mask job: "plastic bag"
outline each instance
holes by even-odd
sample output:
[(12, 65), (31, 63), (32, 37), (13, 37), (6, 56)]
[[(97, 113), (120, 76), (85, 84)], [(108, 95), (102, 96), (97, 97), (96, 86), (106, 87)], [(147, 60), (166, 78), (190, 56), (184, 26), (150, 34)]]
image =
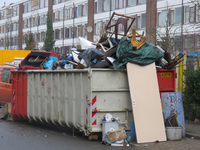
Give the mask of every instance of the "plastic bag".
[(44, 68), (50, 70), (54, 69), (53, 68), (53, 62), (56, 61), (57, 63), (58, 59), (59, 58), (52, 56), (48, 58), (46, 62), (43, 63)]

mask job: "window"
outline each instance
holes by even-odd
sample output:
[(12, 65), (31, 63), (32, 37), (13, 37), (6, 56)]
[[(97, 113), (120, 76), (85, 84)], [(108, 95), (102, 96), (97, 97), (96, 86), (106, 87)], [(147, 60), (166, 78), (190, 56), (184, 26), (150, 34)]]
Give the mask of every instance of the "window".
[(36, 25), (35, 17), (33, 17), (32, 20), (32, 26), (35, 27)]
[(67, 18), (65, 19), (70, 19), (70, 9), (66, 9), (66, 16)]
[(70, 7), (70, 19), (73, 18), (74, 18), (74, 12), (75, 14), (74, 9), (75, 8)]
[(81, 17), (82, 15), (82, 5), (78, 5), (78, 13), (77, 17)]
[(158, 26), (159, 26), (163, 25), (161, 24), (162, 22), (162, 18), (161, 13), (158, 13)]
[(196, 22), (200, 22), (200, 8), (198, 7), (196, 7)]
[(74, 36), (74, 31), (73, 27), (70, 27), (70, 38), (73, 38)]
[(13, 7), (13, 16), (17, 16), (18, 14), (19, 7), (18, 6), (14, 6), (16, 7)]
[(37, 26), (40, 25), (40, 17), (38, 15), (36, 18), (36, 24)]
[(127, 1), (125, 0), (123, 0), (123, 7), (125, 7), (126, 9), (127, 5)]
[(181, 36), (175, 36), (175, 47), (176, 49), (174, 50), (181, 50), (182, 48), (182, 40)]
[(61, 30), (60, 39), (63, 39), (64, 37), (64, 31), (62, 27)]
[(102, 22), (100, 20), (98, 23), (97, 21), (96, 28), (96, 33), (97, 35), (101, 35), (102, 31)]
[(184, 23), (189, 23), (189, 8), (190, 10), (189, 6), (185, 6), (184, 9)]
[(200, 48), (200, 35), (199, 33), (196, 37), (196, 45), (199, 50)]
[(55, 14), (55, 22), (58, 22), (59, 20), (59, 19), (58, 15), (59, 11), (56, 11)]
[(115, 0), (112, 0), (112, 5), (111, 3), (112, 10), (115, 10)]
[(27, 19), (25, 19), (24, 22), (24, 28), (27, 28)]
[(59, 39), (59, 29), (55, 29), (55, 39)]
[(26, 2), (24, 5), (24, 13), (27, 13), (28, 11), (28, 4)]
[(194, 48), (194, 35), (190, 35), (190, 50), (192, 51)]
[(129, 6), (135, 6), (137, 4), (137, 0), (129, 0), (128, 3)]
[[(32, 11), (31, 10), (31, 0), (28, 4), (28, 12)], [(38, 3), (37, 0), (36, 1), (35, 3), (37, 7)]]
[(69, 28), (66, 28), (65, 26), (65, 38), (69, 38)]
[(40, 17), (40, 25), (43, 25), (44, 23), (44, 18), (42, 14)]
[(88, 3), (86, 3), (85, 6), (85, 14), (87, 17), (88, 13)]
[(100, 13), (102, 12), (102, 7), (103, 9), (102, 3), (103, 5), (102, 0), (98, 0), (98, 8), (97, 12)]
[(4, 69), (2, 75), (1, 82), (8, 83), (9, 75), (10, 73), (10, 69)]
[(77, 34), (78, 38), (80, 36), (81, 37), (82, 36), (81, 29), (82, 31), (82, 26), (80, 25), (78, 25), (77, 29), (78, 27), (78, 36)]
[(119, 7), (118, 3), (119, 5), (119, 0), (116, 0), (116, 4), (115, 8), (118, 9)]
[(194, 12), (195, 11), (194, 7), (191, 7), (190, 10), (190, 22), (193, 23), (194, 21), (194, 15), (195, 17)]
[(60, 21), (63, 21), (64, 17), (64, 9), (65, 8), (61, 9), (60, 14)]
[(45, 0), (45, 7), (48, 7), (48, 0)]
[[(135, 19), (130, 29), (129, 30), (131, 33), (132, 29), (136, 29), (136, 19)], [(132, 21), (134, 19), (128, 19), (128, 20), (127, 29), (128, 27)], [(136, 15), (133, 15), (131, 16), (136, 18)]]
[(17, 30), (16, 29), (16, 22), (14, 22), (13, 25), (13, 31)]
[(140, 29), (141, 27), (141, 21), (140, 16), (137, 17), (138, 21), (137, 24), (137, 28)]
[(146, 28), (146, 13), (144, 14), (142, 14), (141, 17), (141, 28)]
[(104, 0), (104, 11), (110, 11), (110, 8), (111, 4), (110, 6), (111, 0)]
[(61, 47), (60, 50), (60, 54), (63, 54), (63, 47)]
[(31, 27), (31, 21), (32, 21), (30, 17), (28, 20), (28, 27)]
[(119, 8), (123, 8), (123, 0), (119, 0)]
[(170, 15), (170, 25), (173, 25), (174, 23), (174, 10), (171, 10)]
[(185, 35), (184, 39), (185, 38), (184, 44), (184, 48), (187, 49), (189, 48), (189, 35)]
[(5, 19), (4, 18), (5, 12), (3, 11), (1, 11), (1, 20)]
[(54, 4), (58, 4), (58, 0), (54, 0)]
[[(108, 26), (111, 26), (115, 24), (115, 20), (113, 19), (112, 18), (110, 25)], [(110, 28), (109, 28), (113, 33), (115, 29), (115, 26), (114, 26)]]
[(118, 27), (119, 32), (123, 32), (124, 30), (124, 26), (121, 24), (119, 24)]
[(146, 4), (146, 0), (138, 0), (138, 3), (141, 4)]
[(182, 7), (178, 7), (180, 8), (175, 8), (175, 24), (181, 24), (182, 20)]
[(163, 10), (162, 13), (162, 26), (166, 26), (168, 21), (168, 10)]
[(73, 27), (69, 27), (69, 38), (71, 38), (71, 31), (72, 33), (71, 28)]
[(44, 8), (44, 0), (40, 0), (40, 8)]
[(85, 24), (83, 30), (83, 36), (87, 36), (87, 24)]
[(78, 11), (77, 7), (75, 7), (75, 15), (74, 13), (76, 19), (78, 12)]
[(194, 50), (194, 35), (185, 35), (184, 38), (184, 47), (185, 49), (189, 49), (190, 51)]

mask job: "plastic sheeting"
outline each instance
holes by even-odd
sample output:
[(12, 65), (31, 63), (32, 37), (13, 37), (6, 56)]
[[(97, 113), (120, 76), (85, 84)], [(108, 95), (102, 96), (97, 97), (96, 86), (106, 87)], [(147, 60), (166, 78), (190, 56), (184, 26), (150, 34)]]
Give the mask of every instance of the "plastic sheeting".
[(82, 49), (95, 48), (96, 48), (96, 45), (93, 45), (92, 42), (80, 37), (79, 38), (81, 46)]
[(85, 61), (87, 65), (88, 67), (90, 63), (93, 59), (97, 58), (96, 59), (98, 60), (100, 59), (104, 56), (104, 52), (103, 54), (99, 49), (92, 48), (85, 50), (85, 51), (80, 53), (79, 56), (83, 58)]
[(133, 50), (133, 46), (131, 42), (126, 37), (122, 37), (119, 43), (118, 48), (116, 54), (117, 58), (113, 63), (113, 68), (116, 69), (125, 64), (129, 62), (135, 63), (140, 65), (143, 66), (150, 64), (162, 58), (163, 56), (163, 55), (162, 51), (157, 48), (154, 44), (146, 42), (145, 43), (142, 47), (137, 50)]
[(43, 63), (44, 68), (50, 70), (53, 68), (53, 62), (56, 61), (57, 63), (58, 59), (59, 58), (52, 56), (48, 58), (46, 62)]

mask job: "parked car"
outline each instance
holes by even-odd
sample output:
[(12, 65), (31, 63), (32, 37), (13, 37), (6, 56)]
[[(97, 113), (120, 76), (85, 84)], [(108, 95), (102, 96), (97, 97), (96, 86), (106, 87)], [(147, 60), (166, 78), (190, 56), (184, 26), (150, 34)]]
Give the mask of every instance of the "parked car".
[(15, 70), (16, 67), (12, 66), (7, 66), (7, 65), (5, 66), (0, 66), (0, 106), (2, 106), (9, 102), (11, 102), (12, 96), (11, 92), (12, 90), (12, 79), (11, 70)]

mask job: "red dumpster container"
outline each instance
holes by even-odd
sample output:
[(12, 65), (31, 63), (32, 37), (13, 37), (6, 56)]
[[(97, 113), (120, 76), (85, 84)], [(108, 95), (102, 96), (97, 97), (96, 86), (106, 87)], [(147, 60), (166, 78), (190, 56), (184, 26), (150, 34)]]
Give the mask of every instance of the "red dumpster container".
[(28, 119), (27, 116), (27, 76), (28, 78), (26, 71), (12, 71), (12, 101), (11, 110), (12, 114), (16, 117), (27, 119)]
[(175, 81), (176, 75), (175, 70), (161, 69), (157, 69), (157, 74), (159, 89), (160, 93), (165, 92), (175, 92)]

